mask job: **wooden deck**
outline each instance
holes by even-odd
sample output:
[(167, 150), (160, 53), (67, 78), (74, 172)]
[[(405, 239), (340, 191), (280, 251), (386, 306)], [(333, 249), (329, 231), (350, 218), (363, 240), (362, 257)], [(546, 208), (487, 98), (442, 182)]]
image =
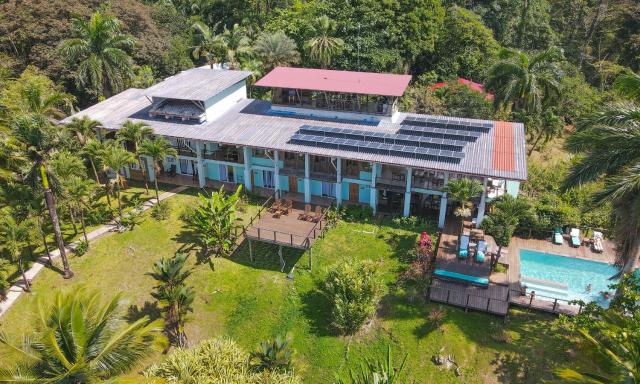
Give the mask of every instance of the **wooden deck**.
[(474, 310), (493, 314), (501, 316), (506, 316), (509, 308), (509, 287), (496, 284), (490, 284), (488, 288), (484, 288), (461, 284), (443, 281), (438, 279), (434, 279), (430, 288), (429, 298), (433, 301), (452, 305), (460, 307), (466, 310)]

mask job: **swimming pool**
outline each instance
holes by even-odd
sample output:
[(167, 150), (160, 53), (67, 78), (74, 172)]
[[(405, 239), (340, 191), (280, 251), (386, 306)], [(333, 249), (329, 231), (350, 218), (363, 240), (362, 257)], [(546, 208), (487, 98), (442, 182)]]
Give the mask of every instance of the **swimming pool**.
[[(582, 300), (586, 302), (596, 301), (601, 306), (608, 307), (610, 300), (605, 300), (600, 292), (612, 290), (607, 287), (617, 281), (608, 279), (618, 271), (614, 266), (606, 263), (528, 250), (520, 249), (520, 265), (521, 283), (527, 286), (527, 292), (534, 290), (539, 297), (544, 296), (566, 300)], [(591, 283), (591, 292), (587, 292), (586, 288)]]

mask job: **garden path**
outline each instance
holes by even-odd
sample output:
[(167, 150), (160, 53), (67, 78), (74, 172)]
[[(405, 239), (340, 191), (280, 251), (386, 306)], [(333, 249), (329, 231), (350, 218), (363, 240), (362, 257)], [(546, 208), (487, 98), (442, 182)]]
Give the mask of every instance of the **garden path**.
[[(0, 318), (11, 307), (24, 292), (24, 282), (20, 278), (8, 291), (6, 299), (0, 303)], [(36, 260), (31, 268), (25, 274), (31, 283), (41, 271), (48, 266), (48, 258), (44, 255)], [(115, 222), (110, 222), (88, 233), (87, 237), (90, 243), (108, 233), (112, 233), (115, 226)], [(159, 197), (160, 201), (165, 200), (191, 187), (188, 186), (179, 186), (167, 192), (162, 193)], [(156, 198), (152, 198), (144, 203), (140, 209), (142, 213), (157, 204)], [(72, 253), (74, 248), (76, 247), (80, 240), (78, 240), (67, 245), (66, 250), (67, 253)], [(50, 252), (52, 260), (57, 259), (60, 255), (59, 249), (55, 249)]]

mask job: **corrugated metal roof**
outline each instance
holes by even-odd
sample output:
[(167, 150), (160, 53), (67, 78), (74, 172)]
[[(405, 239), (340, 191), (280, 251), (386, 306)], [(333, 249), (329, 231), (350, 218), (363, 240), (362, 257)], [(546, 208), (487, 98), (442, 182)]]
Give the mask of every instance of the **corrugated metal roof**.
[(231, 86), (251, 75), (249, 71), (240, 71), (219, 69), (201, 68), (194, 68), (182, 72), (166, 79), (159, 83), (146, 89), (145, 95), (151, 97), (168, 98), (186, 100), (205, 101), (216, 95)]
[[(494, 167), (494, 148), (496, 148), (496, 123), (491, 121), (401, 113), (399, 122), (408, 116), (446, 119), (451, 122), (468, 122), (491, 123), (489, 132), (481, 134), (476, 140), (465, 145), (463, 151), (464, 157), (458, 164), (426, 160), (324, 148), (289, 143), (290, 138), (304, 125), (319, 125), (396, 134), (402, 125), (383, 121), (374, 126), (369, 123), (329, 122), (325, 119), (319, 121), (311, 117), (287, 117), (270, 112), (270, 102), (246, 99), (240, 101), (230, 110), (217, 120), (203, 123), (192, 123), (148, 117), (150, 103), (144, 96), (144, 90), (136, 89), (129, 89), (104, 101), (74, 115), (78, 116), (87, 115), (94, 119), (101, 121), (103, 127), (113, 130), (119, 129), (123, 122), (129, 119), (146, 121), (160, 135), (228, 144), (306, 153), (318, 155), (389, 164), (516, 180), (525, 180), (527, 176), (524, 128), (521, 123), (506, 123), (501, 130), (511, 129), (513, 133), (513, 167)], [(62, 122), (71, 121), (69, 117)]]
[(385, 96), (402, 96), (411, 79), (411, 75), (402, 75), (381, 73), (345, 71), (307, 68), (277, 67), (256, 82), (256, 86), (312, 90)]

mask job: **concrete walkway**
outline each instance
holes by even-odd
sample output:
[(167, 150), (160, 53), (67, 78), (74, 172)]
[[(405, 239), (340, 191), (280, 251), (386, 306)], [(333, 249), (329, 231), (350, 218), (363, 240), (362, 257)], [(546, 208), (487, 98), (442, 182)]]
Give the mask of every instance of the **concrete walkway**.
[[(24, 282), (21, 275), (19, 280), (10, 288), (4, 301), (0, 302), (0, 317), (2, 317), (24, 292)], [(37, 275), (48, 265), (48, 257), (45, 255), (38, 258), (30, 269), (25, 273), (28, 280), (32, 282)], [(110, 222), (86, 234), (90, 243), (96, 239), (113, 232), (116, 227), (115, 222)], [(167, 192), (162, 193), (159, 197), (160, 201), (165, 200), (191, 187), (188, 186), (179, 186)], [(152, 198), (144, 203), (140, 209), (141, 213), (156, 205), (156, 198)], [(80, 240), (67, 244), (66, 250), (67, 254), (71, 254)], [(59, 249), (55, 249), (50, 252), (52, 260), (59, 258), (60, 254)]]

